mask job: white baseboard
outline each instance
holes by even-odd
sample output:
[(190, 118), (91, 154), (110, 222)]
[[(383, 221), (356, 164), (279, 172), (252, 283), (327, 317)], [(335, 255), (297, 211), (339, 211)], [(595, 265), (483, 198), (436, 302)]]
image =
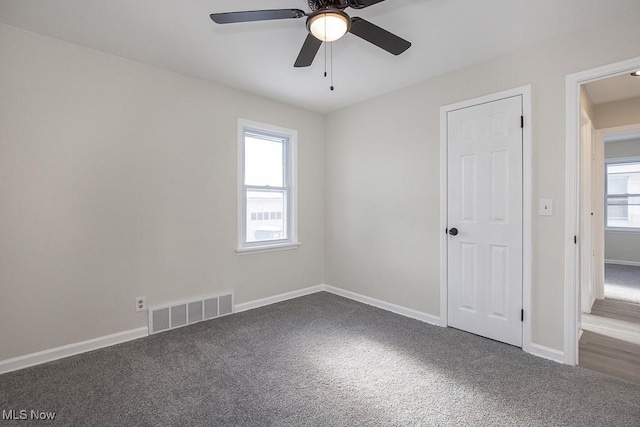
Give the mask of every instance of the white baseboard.
[(538, 344), (532, 343), (527, 349), (523, 348), (523, 350), (533, 355), (550, 360), (560, 363), (564, 364), (568, 362), (566, 362), (564, 352), (559, 350), (554, 349), (544, 346)]
[(14, 371), (36, 365), (45, 363), (78, 354), (102, 348), (148, 336), (148, 328), (147, 326), (104, 336), (76, 343), (66, 345), (38, 352), (0, 361), (0, 374)]
[[(149, 336), (149, 328), (146, 326), (139, 328), (121, 332), (76, 343), (66, 345), (9, 359), (0, 361), (0, 374), (6, 373), (45, 363), (78, 354), (145, 337)], [(239, 312), (279, 302), (298, 297), (322, 291), (324, 290), (324, 284), (315, 286), (270, 297), (241, 304), (234, 305), (235, 312)]]
[(324, 285), (324, 290), (331, 293), (347, 298), (369, 305), (389, 311), (434, 325), (441, 326), (441, 322), (440, 317), (431, 315), (426, 313), (415, 310), (369, 297), (329, 285)]
[(244, 303), (234, 305), (235, 310), (233, 311), (236, 313), (261, 307), (280, 302), (299, 297), (311, 294), (325, 290), (325, 285), (317, 285), (311, 287), (289, 292)]
[(619, 260), (615, 260), (605, 259), (605, 264), (615, 264), (619, 265), (636, 266), (640, 266), (640, 262), (635, 261)]
[[(78, 354), (149, 336), (148, 326), (143, 327), (96, 338), (14, 358), (0, 361), (0, 374), (14, 371)], [(411, 318), (430, 324), (443, 327), (440, 317), (380, 300), (325, 284), (310, 287), (236, 305), (233, 312), (237, 313), (311, 294), (324, 291)], [(524, 351), (534, 355), (561, 363), (566, 363), (564, 352), (536, 344), (530, 344)]]
[(315, 293), (325, 291), (350, 299), (369, 305), (373, 306), (434, 325), (441, 326), (439, 317), (369, 297), (329, 285), (322, 284), (303, 289), (285, 293), (257, 300), (235, 305), (235, 313), (240, 312), (260, 307)]

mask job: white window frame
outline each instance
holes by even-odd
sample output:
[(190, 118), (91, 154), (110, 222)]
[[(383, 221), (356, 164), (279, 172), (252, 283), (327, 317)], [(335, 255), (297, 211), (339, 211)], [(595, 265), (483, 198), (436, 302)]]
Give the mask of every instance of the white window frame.
[(606, 232), (635, 233), (640, 234), (640, 229), (631, 227), (617, 227), (608, 225), (608, 186), (608, 170), (607, 166), (610, 165), (630, 163), (640, 163), (640, 157), (636, 156), (630, 156), (632, 157), (612, 158), (605, 159), (605, 166), (604, 173), (605, 177), (604, 206), (604, 226)]
[[(301, 245), (298, 240), (297, 195), (297, 131), (268, 124), (248, 120), (239, 118), (238, 123), (238, 223), (238, 239), (236, 251), (239, 255), (294, 249)], [(284, 183), (282, 188), (276, 188), (285, 192), (285, 210), (283, 214), (287, 231), (287, 239), (253, 242), (246, 242), (246, 214), (247, 210), (246, 201), (246, 193), (249, 189), (254, 189), (259, 186), (247, 186), (244, 181), (245, 173), (245, 135), (248, 132), (284, 139)]]

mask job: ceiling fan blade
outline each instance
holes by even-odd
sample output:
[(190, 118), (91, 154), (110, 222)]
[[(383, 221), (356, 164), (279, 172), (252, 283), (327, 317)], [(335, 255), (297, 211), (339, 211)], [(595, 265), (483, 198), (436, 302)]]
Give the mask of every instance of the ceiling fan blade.
[(347, 3), (349, 7), (356, 9), (362, 9), (384, 1), (385, 0), (347, 0)]
[(408, 49), (411, 45), (411, 43), (359, 17), (354, 17), (350, 19), (352, 24), (349, 32), (395, 55), (399, 55)]
[(211, 14), (210, 17), (215, 23), (222, 24), (270, 20), (285, 19), (296, 19), (306, 16), (305, 12), (299, 9), (275, 9), (273, 10), (267, 10), (245, 11), (236, 12), (216, 13)]
[(295, 62), (294, 67), (307, 67), (311, 65), (322, 43), (322, 41), (318, 39), (309, 33), (307, 36), (299, 54)]

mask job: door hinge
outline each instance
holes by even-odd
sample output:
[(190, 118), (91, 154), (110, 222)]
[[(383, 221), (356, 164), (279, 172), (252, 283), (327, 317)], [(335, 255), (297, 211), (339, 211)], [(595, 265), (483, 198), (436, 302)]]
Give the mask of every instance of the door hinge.
[(578, 236), (574, 235), (574, 239), (572, 240), (574, 240), (574, 244), (577, 244), (577, 237)]
[(520, 121), (521, 125), (521, 128), (524, 128), (524, 117), (525, 116), (521, 115), (521, 123)]
[(524, 309), (522, 309), (521, 312), (521, 320), (523, 323), (524, 319)]

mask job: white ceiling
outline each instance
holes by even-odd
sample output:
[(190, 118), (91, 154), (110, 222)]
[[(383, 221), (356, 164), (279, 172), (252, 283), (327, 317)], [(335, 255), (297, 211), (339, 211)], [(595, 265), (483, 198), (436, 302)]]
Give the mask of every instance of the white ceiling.
[(632, 76), (629, 72), (625, 74), (592, 82), (585, 85), (588, 94), (595, 106), (596, 105), (618, 101), (631, 98), (640, 97), (640, 77)]
[(350, 34), (333, 45), (335, 91), (330, 92), (328, 79), (323, 78), (324, 64), (322, 49), (311, 67), (295, 70), (293, 65), (306, 34), (305, 19), (218, 25), (209, 20), (209, 14), (215, 12), (280, 8), (296, 8), (308, 10), (307, 0), (99, 0), (0, 0), (0, 22), (73, 43), (210, 81), (249, 91), (323, 113), (332, 111), (473, 63), (485, 60), (532, 43), (630, 13), (640, 14), (639, 0), (389, 0), (362, 10), (346, 9), (351, 16), (360, 16), (412, 42), (412, 48), (396, 57)]

